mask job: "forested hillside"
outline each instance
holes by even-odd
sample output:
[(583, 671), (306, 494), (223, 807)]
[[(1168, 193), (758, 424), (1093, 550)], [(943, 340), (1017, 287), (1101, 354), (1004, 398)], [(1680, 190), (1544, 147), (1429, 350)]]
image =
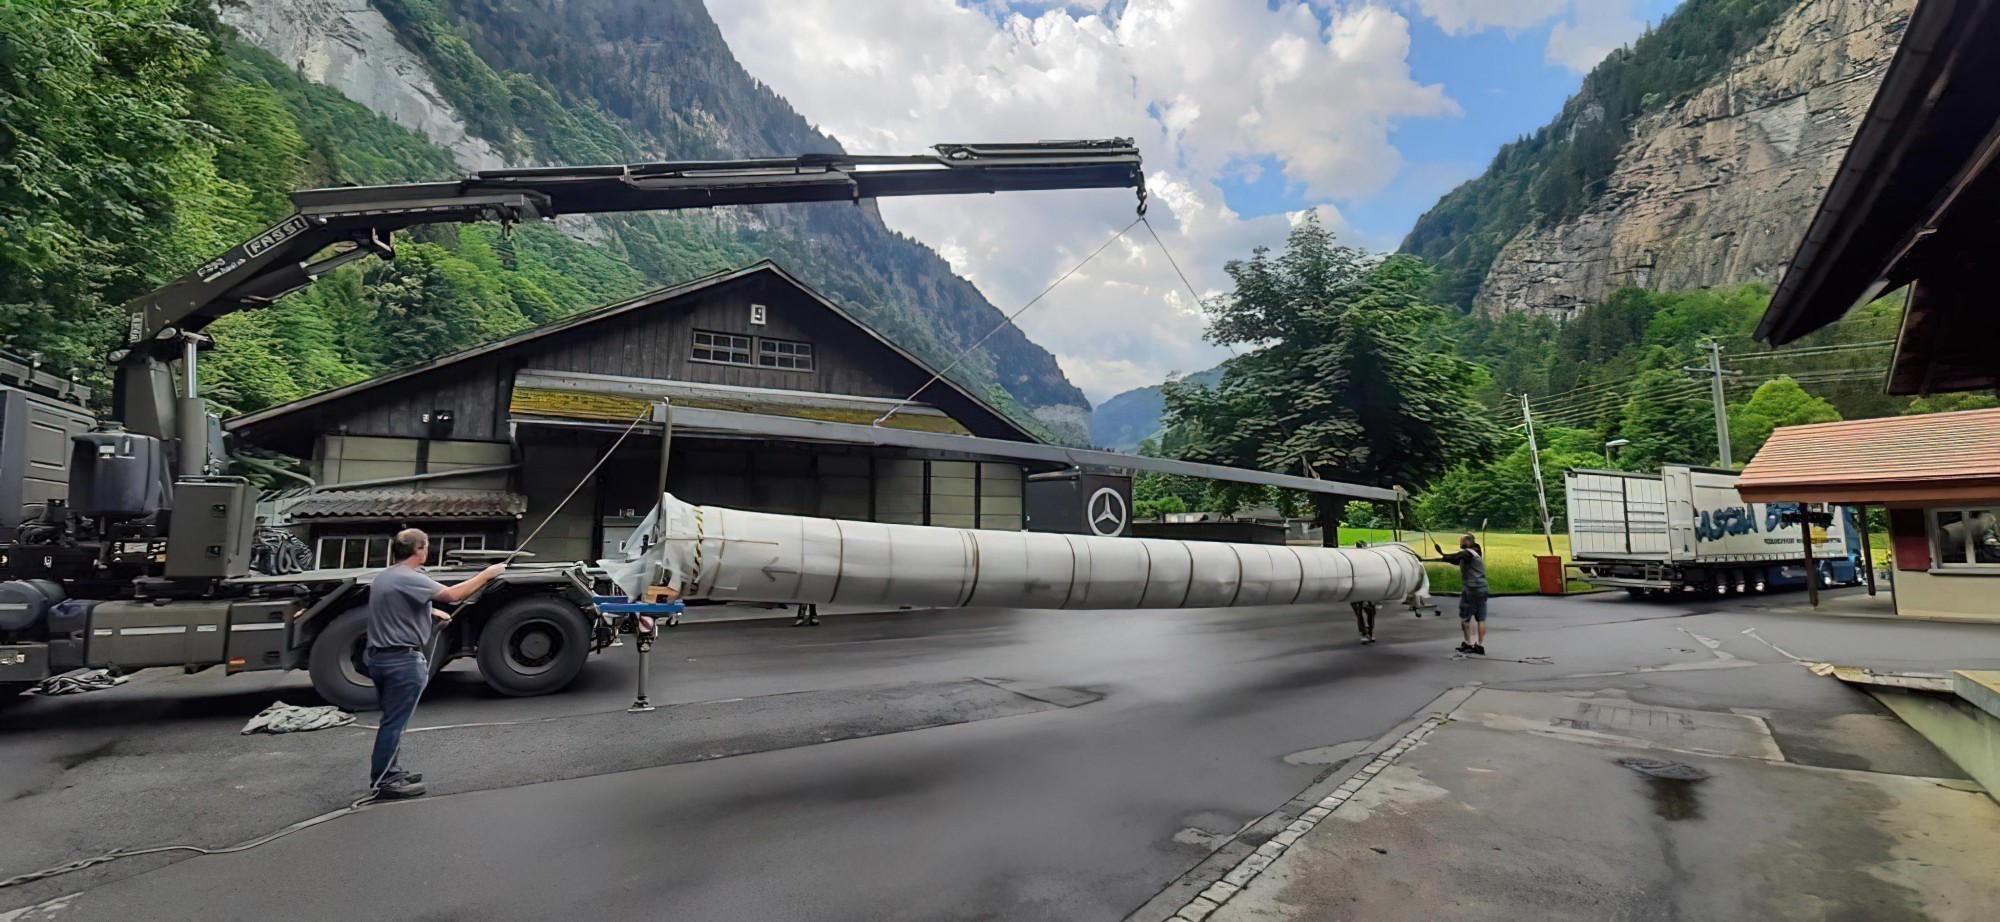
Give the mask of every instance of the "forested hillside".
[[(1123, 451), (1136, 451), (1146, 440), (1155, 438), (1160, 434), (1165, 407), (1164, 384), (1138, 388), (1115, 395), (1094, 408), (1091, 418), (1091, 439), (1094, 446)], [(1221, 379), (1223, 368), (1219, 367), (1184, 376), (1178, 380), (1212, 387)]]
[(1439, 268), (1439, 297), (1468, 310), (1497, 255), (1520, 232), (1534, 224), (1550, 225), (1575, 217), (1602, 195), (1634, 122), (1725, 75), (1734, 58), (1763, 38), (1772, 24), (1802, 0), (1688, 0), (1626, 49), (1615, 51), (1591, 71), (1554, 120), (1534, 133), (1502, 147), (1483, 175), (1455, 188), (1417, 221), (1400, 250), (1424, 257)]
[[(23, 0), (0, 6), (0, 341), (102, 384), (104, 356), (122, 319), (116, 305), (216, 254), (287, 211), (285, 192), (299, 187), (448, 178), (464, 173), (453, 152), (324, 86), (240, 38), (203, 0), (138, 0), (105, 6)], [(396, 262), (341, 270), (274, 309), (222, 320), (204, 379), (225, 410), (252, 410), (562, 317), (644, 290), (769, 255), (892, 337), (940, 365), (1003, 317), (931, 250), (892, 232), (864, 207), (778, 207), (658, 216), (599, 217), (567, 228), (446, 227), (402, 237)], [(403, 45), (417, 53), (472, 135), (510, 163), (597, 162), (793, 154), (834, 147), (737, 65), (699, 2), (373, 0)], [(1009, 409), (1086, 406), (1047, 353), (1010, 327), (962, 366), (959, 375)], [(317, 0), (228, 1), (226, 18), (268, 15)], [(1004, 383), (993, 378), (996, 357), (1010, 370)]]
[[(1883, 380), (1902, 315), (1902, 297), (1885, 298), (1779, 351), (1760, 345), (1750, 335), (1770, 300), (1763, 286), (1672, 293), (1627, 288), (1566, 320), (1537, 314), (1451, 315), (1433, 303), (1429, 267), (1406, 254), (1377, 263), (1308, 224), (1293, 235), (1282, 258), (1259, 251), (1229, 266), (1236, 290), (1208, 304), (1211, 340), (1255, 347), (1225, 364), (1218, 379), (1164, 384), (1165, 431), (1142, 451), (1293, 473), (1307, 467), (1327, 478), (1408, 488), (1415, 499), (1400, 514), (1428, 528), (1538, 529), (1540, 525), (1521, 397), (1527, 395), (1556, 526), (1563, 527), (1563, 469), (1586, 467), (1654, 471), (1664, 464), (1712, 465), (1719, 461), (1710, 375), (1703, 372), (1711, 342), (1721, 345), (1732, 462), (1741, 467), (1779, 426), (2000, 405), (1990, 393), (1914, 399), (1883, 394)], [(1268, 503), (1295, 514), (1309, 509), (1301, 497), (1149, 474), (1135, 480), (1135, 498), (1147, 511), (1233, 511), (1244, 505)], [(1375, 528), (1394, 520), (1395, 510), (1355, 503), (1348, 524)]]

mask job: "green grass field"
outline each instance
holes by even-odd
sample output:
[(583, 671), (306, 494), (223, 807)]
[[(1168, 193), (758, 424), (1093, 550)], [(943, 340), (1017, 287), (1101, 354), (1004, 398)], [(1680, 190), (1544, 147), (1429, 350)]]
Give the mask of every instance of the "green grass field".
[[(1541, 533), (1516, 533), (1494, 531), (1485, 536), (1482, 544), (1486, 549), (1488, 579), (1491, 593), (1496, 595), (1533, 594), (1539, 590), (1535, 556), (1548, 553), (1547, 546)], [(1432, 593), (1457, 593), (1461, 587), (1457, 566), (1440, 563), (1427, 563)], [(1351, 547), (1357, 540), (1373, 544), (1392, 542), (1392, 533), (1386, 529), (1362, 529), (1342, 527), (1339, 533), (1341, 544)], [(1422, 532), (1403, 531), (1403, 543), (1428, 558), (1437, 555)], [(1437, 532), (1431, 537), (1448, 551), (1456, 549), (1458, 532)], [(1567, 534), (1555, 534), (1554, 551), (1568, 562), (1570, 550)], [(1594, 591), (1589, 584), (1572, 579), (1567, 586), (1570, 592)]]

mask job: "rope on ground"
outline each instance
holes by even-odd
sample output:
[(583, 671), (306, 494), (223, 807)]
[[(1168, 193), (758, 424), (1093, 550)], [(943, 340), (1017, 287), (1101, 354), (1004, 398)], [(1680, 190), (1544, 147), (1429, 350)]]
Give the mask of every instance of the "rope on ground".
[(87, 869), (121, 859), (181, 851), (191, 852), (201, 855), (224, 855), (248, 850), (333, 819), (358, 811), (375, 800), (373, 792), (345, 807), (297, 822), (273, 832), (226, 847), (212, 848), (182, 844), (116, 850), (0, 880), (0, 889), (10, 888)]
[(289, 705), (279, 700), (249, 720), (240, 732), (246, 735), (260, 732), (274, 734), (311, 731), (351, 725), (356, 721), (355, 716), (334, 706), (322, 706), (314, 707)]
[(1452, 660), (1478, 660), (1498, 662), (1508, 662), (1535, 665), (1553, 665), (1552, 656), (1533, 656), (1517, 659), (1502, 658), (1461, 652), (1454, 652), (1451, 657)]

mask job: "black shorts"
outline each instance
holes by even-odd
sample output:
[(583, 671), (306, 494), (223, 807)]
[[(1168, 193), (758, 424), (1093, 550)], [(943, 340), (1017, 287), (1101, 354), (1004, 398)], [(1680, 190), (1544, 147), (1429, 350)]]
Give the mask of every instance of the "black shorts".
[(1486, 592), (1472, 593), (1468, 592), (1461, 595), (1459, 605), (1459, 614), (1462, 621), (1476, 621), (1482, 623), (1487, 619), (1487, 602), (1488, 596)]

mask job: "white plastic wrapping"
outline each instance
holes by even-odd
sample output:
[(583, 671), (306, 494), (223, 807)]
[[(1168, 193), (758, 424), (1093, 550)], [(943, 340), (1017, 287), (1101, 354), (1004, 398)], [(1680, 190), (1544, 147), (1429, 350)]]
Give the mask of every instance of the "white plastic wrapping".
[(654, 582), (676, 586), (686, 599), (883, 606), (940, 607), (980, 606), (1055, 609), (1185, 608), (1393, 601), (1428, 588), (1422, 564), (1410, 550), (1394, 545), (1352, 549), (1298, 547), (999, 531), (887, 524), (770, 514), (687, 504), (667, 495), (623, 550), (623, 559), (600, 562), (630, 598)]

